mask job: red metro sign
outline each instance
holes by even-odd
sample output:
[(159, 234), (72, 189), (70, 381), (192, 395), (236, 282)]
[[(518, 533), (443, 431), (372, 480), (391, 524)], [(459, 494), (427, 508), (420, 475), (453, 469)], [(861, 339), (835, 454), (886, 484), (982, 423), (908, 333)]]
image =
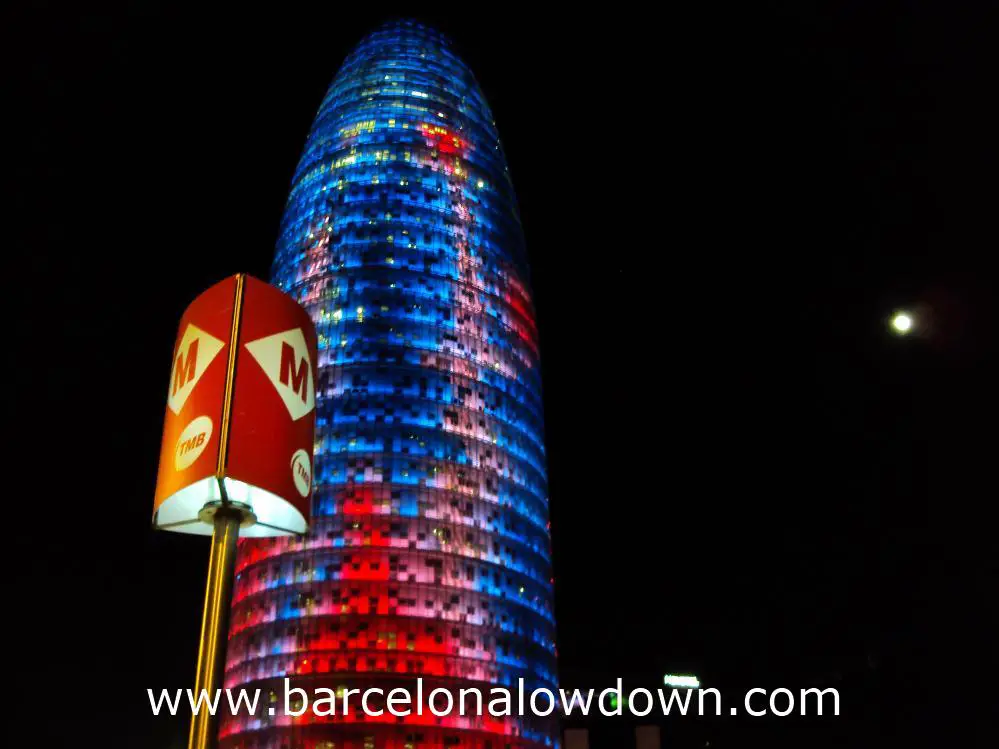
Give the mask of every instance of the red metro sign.
[(209, 535), (213, 524), (202, 511), (227, 505), (234, 505), (256, 521), (243, 527), (240, 535), (253, 537), (300, 533), (307, 529), (311, 503), (318, 337), (306, 311), (282, 292), (252, 277), (240, 275), (223, 280), (196, 298), (182, 316), (172, 366), (154, 506), (154, 526), (162, 529)]

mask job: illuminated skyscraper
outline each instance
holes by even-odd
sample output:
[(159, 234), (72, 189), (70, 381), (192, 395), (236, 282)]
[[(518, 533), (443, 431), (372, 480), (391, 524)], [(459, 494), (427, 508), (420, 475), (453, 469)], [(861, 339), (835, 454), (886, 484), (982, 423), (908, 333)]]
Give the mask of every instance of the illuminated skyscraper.
[[(396, 22), (369, 35), (347, 58), (322, 102), (295, 174), (278, 241), (272, 281), (308, 308), (318, 328), (320, 344), (313, 529), (307, 538), (242, 541), (235, 585), (225, 685), (273, 691), (280, 709), (285, 675), (307, 690), (414, 687), (416, 676), (425, 678), (424, 694), (436, 687), (488, 689), (493, 685), (555, 688), (555, 637), (538, 346), (522, 233), (514, 193), (491, 113), (471, 73), (440, 34), (412, 22)], [(222, 724), (223, 747), (247, 749), (411, 749), (453, 747), (500, 749), (555, 745), (556, 719), (459, 716), (364, 717), (356, 707), (348, 716), (287, 718), (283, 714), (228, 717)]]

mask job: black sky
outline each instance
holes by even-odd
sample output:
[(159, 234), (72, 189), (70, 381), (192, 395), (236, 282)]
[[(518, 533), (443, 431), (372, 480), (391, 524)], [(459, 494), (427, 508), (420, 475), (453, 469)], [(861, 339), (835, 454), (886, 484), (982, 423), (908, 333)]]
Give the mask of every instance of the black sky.
[[(693, 670), (712, 687), (839, 685), (846, 715), (838, 722), (769, 723), (719, 735), (716, 745), (899, 745), (995, 735), (996, 702), (955, 691), (994, 683), (996, 602), (994, 381), (984, 367), (993, 332), (985, 324), (996, 244), (995, 16), (977, 4), (798, 3), (714, 5), (659, 14), (609, 5), (546, 14), (493, 3), (487, 15), (456, 5), (403, 10), (449, 34), (478, 77), (496, 117), (521, 205), (541, 326), (562, 684), (605, 687), (617, 676), (654, 686), (667, 670)], [(293, 169), (321, 97), (348, 50), (392, 11), (344, 12), (342, 4), (180, 11), (158, 3), (38, 4), (5, 10), (3, 28), (12, 33), (7, 149), (13, 157), (7, 295), (16, 308), (12, 434), (20, 448), (10, 468), (14, 590), (8, 616), (27, 631), (8, 644), (33, 717), (22, 719), (44, 737), (108, 735), (106, 746), (174, 748), (185, 727), (148, 716), (145, 687), (187, 686), (193, 674), (207, 547), (203, 540), (148, 530), (171, 346), (181, 310), (203, 287), (238, 270), (265, 278)], [(901, 305), (917, 310), (924, 328), (908, 340), (887, 335), (884, 317)], [(59, 719), (36, 701), (62, 699)]]

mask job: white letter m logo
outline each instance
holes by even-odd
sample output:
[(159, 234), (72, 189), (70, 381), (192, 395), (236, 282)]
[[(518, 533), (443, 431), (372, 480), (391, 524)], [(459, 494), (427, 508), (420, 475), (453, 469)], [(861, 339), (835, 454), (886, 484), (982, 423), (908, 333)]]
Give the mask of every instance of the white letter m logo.
[(259, 364), (281, 397), (293, 420), (298, 420), (312, 411), (315, 405), (315, 386), (312, 375), (312, 365), (304, 335), (301, 329), (296, 328), (249, 342), (245, 344), (247, 350)]

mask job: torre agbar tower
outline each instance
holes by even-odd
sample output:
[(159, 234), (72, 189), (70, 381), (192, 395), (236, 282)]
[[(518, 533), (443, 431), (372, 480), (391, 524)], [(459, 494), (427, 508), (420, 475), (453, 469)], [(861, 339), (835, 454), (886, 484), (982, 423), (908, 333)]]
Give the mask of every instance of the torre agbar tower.
[[(306, 306), (320, 333), (313, 527), (307, 537), (241, 541), (227, 653), (226, 686), (260, 689), (262, 707), (223, 718), (220, 734), (224, 749), (424, 749), (450, 747), (509, 749), (558, 745), (556, 717), (517, 716), (516, 689), (556, 688), (555, 633), (537, 330), (528, 282), (524, 242), (513, 190), (492, 116), (471, 72), (439, 33), (412, 22), (396, 22), (366, 37), (347, 58), (322, 102), (295, 174), (278, 241), (271, 280)], [(417, 677), (423, 677), (424, 700), (438, 686), (453, 692), (455, 708), (447, 717), (424, 714), (366, 716), (355, 693), (348, 713), (320, 718), (310, 709), (297, 718), (283, 714), (285, 676), (312, 697), (319, 686), (334, 690), (407, 687), (415, 697)], [(470, 715), (458, 715), (459, 690), (478, 686), (487, 709), (492, 686), (514, 690), (512, 717), (476, 716), (474, 699), (465, 698)], [(386, 700), (370, 699), (369, 710), (387, 709)]]

